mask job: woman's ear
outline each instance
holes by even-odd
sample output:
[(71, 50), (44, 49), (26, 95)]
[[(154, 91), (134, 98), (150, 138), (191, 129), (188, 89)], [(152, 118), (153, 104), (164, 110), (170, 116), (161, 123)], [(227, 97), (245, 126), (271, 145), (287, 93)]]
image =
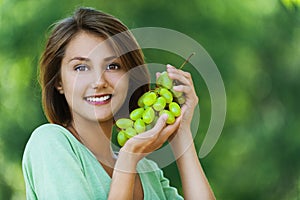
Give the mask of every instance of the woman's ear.
[(63, 86), (62, 85), (61, 81), (60, 81), (55, 85), (57, 86), (55, 86), (58, 91), (60, 94), (64, 94)]

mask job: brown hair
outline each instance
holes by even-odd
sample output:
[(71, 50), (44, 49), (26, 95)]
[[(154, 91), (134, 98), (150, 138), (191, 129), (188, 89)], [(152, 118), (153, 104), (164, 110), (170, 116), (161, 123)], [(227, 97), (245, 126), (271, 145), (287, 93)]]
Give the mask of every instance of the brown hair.
[[(130, 73), (129, 85), (129, 89), (136, 89), (136, 86), (141, 86), (134, 92), (132, 96), (128, 96), (127, 100), (123, 105), (129, 105), (129, 111), (130, 111), (137, 107), (137, 101), (140, 96), (149, 89), (149, 82), (150, 80), (148, 71), (145, 65), (143, 54), (134, 37), (125, 25), (113, 16), (96, 10), (91, 8), (80, 8), (75, 11), (73, 16), (64, 19), (55, 24), (47, 42), (46, 47), (42, 55), (40, 63), (40, 82), (42, 90), (42, 104), (47, 118), (49, 122), (67, 126), (72, 120), (72, 115), (64, 95), (60, 94), (55, 87), (60, 80), (60, 74), (61, 64), (67, 45), (75, 35), (82, 31), (95, 34), (106, 39), (110, 40), (113, 48), (120, 56), (121, 62), (127, 71), (135, 67), (134, 73)], [(128, 92), (128, 95), (132, 94)]]

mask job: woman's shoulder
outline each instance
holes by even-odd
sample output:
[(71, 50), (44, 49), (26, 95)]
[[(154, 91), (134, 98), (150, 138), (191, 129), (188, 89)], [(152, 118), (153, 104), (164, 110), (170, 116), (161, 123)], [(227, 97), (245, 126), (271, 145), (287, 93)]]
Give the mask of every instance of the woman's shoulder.
[(55, 148), (57, 151), (57, 147), (62, 146), (68, 145), (76, 143), (76, 139), (67, 129), (62, 126), (56, 124), (52, 124), (48, 123), (49, 124), (45, 124), (41, 125), (34, 130), (31, 135), (26, 145), (25, 149), (25, 153), (28, 151), (34, 150), (43, 149), (43, 151), (47, 151), (49, 148), (52, 152)]
[(55, 140), (64, 139), (68, 138), (72, 139), (72, 137), (75, 139), (74, 137), (67, 129), (60, 125), (48, 123), (46, 124), (41, 125), (34, 130), (31, 135), (29, 141), (36, 140), (40, 140), (49, 142), (54, 139)]
[(46, 134), (52, 133), (56, 134), (62, 132), (68, 132), (68, 130), (62, 126), (57, 124), (47, 123), (45, 124), (43, 124), (34, 129), (33, 133), (32, 134), (32, 135), (39, 134), (43, 134), (48, 135)]

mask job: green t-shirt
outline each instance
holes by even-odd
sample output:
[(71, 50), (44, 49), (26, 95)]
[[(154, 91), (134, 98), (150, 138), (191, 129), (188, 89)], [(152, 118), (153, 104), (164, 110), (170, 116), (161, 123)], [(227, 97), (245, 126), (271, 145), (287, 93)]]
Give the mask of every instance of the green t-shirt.
[[(48, 199), (55, 200), (59, 199), (66, 200), (84, 200), (107, 199), (110, 188), (111, 179), (92, 153), (73, 136), (68, 130), (61, 126), (53, 124), (46, 124), (37, 128), (32, 134), (27, 144), (24, 152), (22, 165), (26, 188), (26, 196), (28, 200), (39, 199)], [(154, 162), (147, 159), (142, 159), (137, 166), (137, 170), (140, 176), (144, 193), (144, 199), (158, 200), (167, 199), (184, 199), (178, 194), (177, 190), (169, 185), (169, 181), (163, 175), (163, 173)]]

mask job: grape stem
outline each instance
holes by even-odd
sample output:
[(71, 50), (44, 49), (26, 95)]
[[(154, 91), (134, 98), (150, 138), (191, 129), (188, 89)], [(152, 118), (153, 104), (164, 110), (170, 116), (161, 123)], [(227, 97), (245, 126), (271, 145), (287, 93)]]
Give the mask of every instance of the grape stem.
[(188, 63), (190, 59), (194, 54), (195, 56), (195, 52), (191, 53), (191, 54), (182, 64), (179, 68), (180, 69), (182, 69), (186, 63)]

